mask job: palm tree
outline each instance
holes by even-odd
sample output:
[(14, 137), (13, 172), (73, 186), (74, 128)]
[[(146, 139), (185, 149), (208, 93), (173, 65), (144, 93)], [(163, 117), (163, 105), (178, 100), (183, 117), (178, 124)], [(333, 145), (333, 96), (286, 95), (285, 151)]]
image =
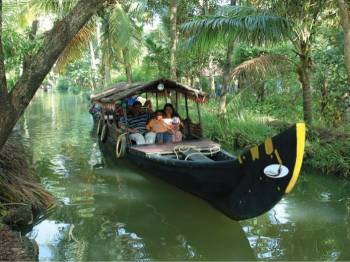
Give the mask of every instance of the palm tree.
[(343, 119), (345, 123), (350, 123), (350, 15), (349, 4), (344, 0), (337, 0), (338, 4), (341, 22), (342, 27), (344, 32), (344, 58), (346, 67), (347, 75), (347, 89), (343, 97), (344, 97), (345, 107)]
[[(226, 110), (226, 101), (227, 87), (232, 77), (232, 67), (231, 63), (234, 43), (238, 41), (245, 41), (254, 44), (262, 45), (284, 40), (288, 38), (291, 31), (291, 27), (289, 21), (285, 18), (272, 14), (270, 11), (251, 7), (231, 6), (226, 6), (219, 9), (215, 15), (201, 17), (185, 23), (181, 27), (184, 33), (190, 36), (191, 47), (200, 52), (208, 50), (218, 44), (225, 44), (227, 48), (223, 77), (223, 88), (220, 100), (219, 112), (223, 114)], [(236, 1), (232, 1), (233, 6)]]
[(170, 69), (171, 79), (175, 80), (175, 82), (177, 78), (176, 69), (176, 55), (175, 57), (176, 52), (178, 39), (177, 22), (177, 0), (171, 0), (170, 3), (170, 25), (171, 23), (170, 30), (171, 41), (170, 50)]
[[(31, 56), (24, 58), (23, 71), (18, 80), (10, 92), (7, 89), (7, 85), (2, 48), (2, 40), (0, 42), (0, 117), (2, 120), (0, 127), (0, 149), (3, 147), (16, 123), (21, 116), (44, 79), (61, 53), (64, 49), (79, 31), (90, 19), (96, 12), (104, 6), (106, 0), (79, 0), (73, 9), (61, 20), (57, 21), (52, 30), (48, 32), (44, 38), (42, 43)], [(0, 41), (2, 34), (2, 1), (0, 1)]]
[[(141, 54), (142, 40), (142, 28), (138, 27), (134, 21), (131, 18), (128, 13), (132, 11), (129, 6), (122, 5), (120, 4), (116, 4), (115, 8), (112, 9), (110, 13), (105, 15), (104, 20), (104, 25), (102, 35), (102, 45), (106, 47), (108, 51), (108, 56), (114, 57), (123, 65), (128, 82), (131, 83), (132, 81), (132, 65), (135, 61)], [(106, 56), (105, 59), (109, 59)], [(108, 63), (112, 63), (109, 60)]]

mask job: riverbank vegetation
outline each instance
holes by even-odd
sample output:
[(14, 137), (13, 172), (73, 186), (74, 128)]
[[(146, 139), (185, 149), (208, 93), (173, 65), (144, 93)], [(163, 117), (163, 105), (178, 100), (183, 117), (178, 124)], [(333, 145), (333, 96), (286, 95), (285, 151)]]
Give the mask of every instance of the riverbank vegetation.
[[(132, 1), (128, 0), (73, 0), (69, 1), (49, 0), (0, 0), (0, 142), (0, 214), (6, 217), (14, 210), (23, 208), (30, 210), (29, 223), (32, 218), (33, 210), (45, 208), (53, 203), (51, 196), (35, 183), (22, 153), (9, 138), (15, 125), (40, 87), (74, 95), (82, 94), (87, 97), (92, 93), (122, 81), (130, 83), (164, 77), (169, 78), (208, 92), (210, 99), (204, 106), (203, 117), (206, 135), (233, 150), (243, 150), (282, 130), (290, 124), (304, 120), (308, 126), (308, 141), (306, 147), (306, 164), (324, 173), (350, 177), (350, 3), (345, 0), (238, 0), (223, 1), (203, 0)], [(17, 220), (13, 216), (9, 222)]]
[(0, 186), (0, 217), (5, 223), (17, 226), (27, 226), (34, 223), (34, 218), (39, 215), (45, 210), (54, 204), (54, 200), (50, 194), (44, 190), (34, 177), (32, 171), (29, 166), (23, 148), (20, 143), (20, 139), (12, 134), (0, 152)]
[[(81, 93), (87, 97), (92, 93), (121, 81), (130, 82), (145, 81), (161, 77), (168, 77), (208, 92), (211, 98), (204, 112), (207, 134), (214, 139), (240, 149), (261, 141), (268, 135), (278, 132), (290, 123), (304, 121), (308, 123), (307, 163), (328, 173), (337, 173), (348, 177), (349, 169), (350, 61), (348, 57), (349, 39), (349, 3), (343, 0), (326, 1), (322, 0), (286, 1), (276, 0), (232, 1), (184, 1), (180, 0), (158, 1), (90, 1), (94, 7), (78, 23), (73, 32), (65, 32), (68, 37), (58, 44), (50, 41), (61, 35), (58, 20), (67, 24), (77, 22), (70, 19), (78, 12), (72, 8), (82, 1), (31, 1), (27, 0), (12, 6), (9, 1), (3, 1), (2, 36), (3, 58), (6, 63), (6, 71), (7, 91), (2, 90), (2, 113), (5, 118), (13, 107), (16, 113), (1, 130), (2, 143), (38, 88), (43, 79), (43, 87), (51, 87), (62, 92), (68, 92), (74, 95)], [(52, 53), (48, 65), (34, 65), (45, 69), (29, 89), (21, 83), (29, 83), (35, 74), (29, 70), (30, 64), (21, 69), (25, 57), (32, 56), (31, 62), (40, 61), (43, 50), (48, 50)], [(10, 95), (14, 98), (12, 105), (6, 107)], [(21, 94), (25, 94), (26, 99), (16, 100)], [(58, 49), (52, 50), (51, 45)]]

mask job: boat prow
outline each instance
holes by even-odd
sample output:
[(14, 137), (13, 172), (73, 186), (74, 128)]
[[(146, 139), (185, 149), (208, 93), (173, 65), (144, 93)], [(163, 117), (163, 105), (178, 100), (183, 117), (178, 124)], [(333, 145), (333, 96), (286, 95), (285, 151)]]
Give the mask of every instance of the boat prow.
[(268, 211), (278, 203), (284, 195), (290, 192), (295, 185), (300, 173), (303, 160), (305, 141), (305, 134), (306, 132), (304, 123), (298, 123), (284, 132), (277, 135), (275, 137), (266, 139), (264, 143), (251, 149), (242, 155), (235, 161), (232, 176), (236, 173), (242, 173), (241, 181), (237, 184), (230, 194), (218, 199), (211, 199), (211, 203), (217, 208), (233, 219), (238, 220), (246, 219), (258, 216)]

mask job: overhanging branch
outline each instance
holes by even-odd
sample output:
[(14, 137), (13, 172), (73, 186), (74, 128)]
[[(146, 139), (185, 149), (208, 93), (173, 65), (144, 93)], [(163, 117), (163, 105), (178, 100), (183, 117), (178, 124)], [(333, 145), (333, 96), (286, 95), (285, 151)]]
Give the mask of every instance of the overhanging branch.
[(22, 75), (10, 93), (12, 105), (18, 110), (16, 114), (21, 115), (44, 79), (64, 49), (72, 40), (79, 31), (98, 10), (103, 7), (103, 4), (110, 1), (102, 0), (79, 0), (75, 7), (70, 11), (68, 15), (59, 21), (55, 22), (53, 29), (47, 33), (43, 44), (36, 54), (33, 55), (27, 64), (27, 68), (24, 70)]

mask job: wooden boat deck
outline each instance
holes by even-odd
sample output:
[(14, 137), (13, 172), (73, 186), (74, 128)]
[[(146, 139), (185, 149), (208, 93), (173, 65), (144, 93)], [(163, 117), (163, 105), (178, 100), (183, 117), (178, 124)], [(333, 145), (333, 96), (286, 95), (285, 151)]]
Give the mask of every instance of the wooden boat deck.
[(132, 151), (136, 151), (139, 153), (144, 153), (145, 155), (158, 153), (159, 154), (170, 154), (174, 152), (174, 147), (185, 146), (196, 147), (196, 149), (201, 151), (203, 150), (207, 150), (214, 147), (219, 147), (220, 149), (220, 144), (214, 142), (208, 139), (197, 139), (199, 140), (195, 140), (183, 141), (179, 143), (172, 143), (157, 145), (159, 144), (145, 145), (136, 145), (131, 147), (130, 150)]

